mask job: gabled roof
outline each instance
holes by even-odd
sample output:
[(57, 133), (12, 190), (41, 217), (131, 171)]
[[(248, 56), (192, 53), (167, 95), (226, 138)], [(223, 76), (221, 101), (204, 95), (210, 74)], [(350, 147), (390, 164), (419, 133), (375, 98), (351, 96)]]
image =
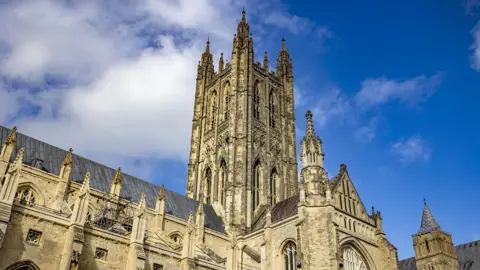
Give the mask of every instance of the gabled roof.
[(422, 218), (420, 230), (418, 231), (417, 235), (424, 234), (435, 231), (442, 231), (441, 227), (440, 226), (434, 217), (425, 201), (424, 205)]
[[(24, 147), (24, 164), (32, 166), (34, 164), (41, 169), (47, 172), (58, 175), (59, 174), (61, 165), (67, 153), (67, 151), (17, 132), (16, 139), (16, 146), (11, 157), (12, 162), (21, 148)], [(117, 170), (111, 168), (74, 154), (72, 156), (73, 164), (70, 176), (71, 181), (82, 183), (86, 172), (91, 172), (91, 179), (90, 186), (105, 193), (109, 193), (111, 183), (115, 176)], [(122, 185), (120, 197), (135, 203), (139, 202), (143, 191), (146, 196), (147, 208), (155, 208), (157, 195), (161, 187), (138, 178), (122, 173)], [(171, 215), (187, 221), (190, 212), (196, 213), (198, 208), (199, 202), (185, 196), (169, 190), (165, 190), (165, 212)], [(211, 205), (204, 204), (205, 220), (205, 226), (218, 232), (225, 233), (224, 225), (221, 219), (219, 218)], [(0, 125), (0, 146), (6, 140), (11, 130)]]
[[(290, 197), (275, 204), (271, 209), (271, 213), (272, 223), (274, 223), (295, 215), (298, 214), (299, 195), (295, 195)], [(266, 212), (268, 211), (264, 211), (261, 215), (253, 225), (252, 227), (252, 231), (255, 231), (264, 227), (266, 223)]]
[[(480, 241), (472, 242), (456, 246), (455, 248), (459, 263), (459, 269), (464, 270), (475, 270), (480, 269)], [(414, 257), (399, 261), (398, 268), (400, 270), (417, 270), (415, 258)]]

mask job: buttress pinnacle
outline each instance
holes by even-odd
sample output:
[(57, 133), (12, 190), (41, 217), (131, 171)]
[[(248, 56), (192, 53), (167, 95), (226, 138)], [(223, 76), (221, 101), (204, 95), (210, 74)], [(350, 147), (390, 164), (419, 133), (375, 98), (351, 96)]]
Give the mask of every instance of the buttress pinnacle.
[(313, 115), (311, 111), (309, 109), (306, 114), (307, 124), (306, 134), (309, 135), (315, 135), (315, 133), (313, 123)]

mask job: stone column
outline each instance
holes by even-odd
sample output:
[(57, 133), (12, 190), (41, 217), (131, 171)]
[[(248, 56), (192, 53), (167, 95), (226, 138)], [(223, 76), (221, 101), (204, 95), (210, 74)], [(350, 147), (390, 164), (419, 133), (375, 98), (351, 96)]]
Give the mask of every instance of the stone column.
[(80, 257), (83, 249), (84, 239), (84, 225), (86, 221), (88, 213), (88, 209), (90, 194), (90, 173), (87, 172), (81, 188), (75, 201), (74, 207), (71, 218), (70, 225), (67, 231), (61, 260), (59, 270), (65, 270), (78, 269)]
[(129, 270), (142, 270), (145, 268), (145, 264), (146, 258), (143, 246), (145, 236), (146, 226), (147, 221), (145, 216), (146, 206), (146, 202), (145, 195), (143, 192), (138, 206), (136, 215), (133, 222), (132, 230), (126, 269)]
[(181, 263), (181, 269), (184, 270), (188, 270), (195, 269), (194, 257), (195, 239), (195, 225), (193, 219), (193, 213), (190, 213), (185, 230), (184, 236), (183, 243), (182, 255), (180, 265)]
[(14, 162), (10, 167), (8, 171), (3, 185), (0, 190), (0, 249), (6, 233), (7, 228), (10, 218), (16, 191), (19, 183), (24, 174), (22, 174), (23, 162), (24, 148), (21, 148)]

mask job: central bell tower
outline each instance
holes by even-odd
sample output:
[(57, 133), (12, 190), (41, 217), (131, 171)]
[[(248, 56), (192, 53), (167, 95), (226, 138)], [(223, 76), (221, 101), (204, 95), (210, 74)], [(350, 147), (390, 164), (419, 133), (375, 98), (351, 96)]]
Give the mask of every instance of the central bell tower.
[(263, 64), (254, 61), (253, 38), (249, 29), (244, 10), (233, 40), (231, 63), (225, 63), (222, 52), (217, 71), (215, 71), (209, 41), (198, 65), (192, 126), (191, 147), (189, 160), (186, 193), (188, 197), (213, 205), (218, 214), (222, 216), (228, 229), (235, 229), (241, 233), (248, 232), (266, 206), (269, 196), (273, 204), (298, 193), (298, 182), (295, 136), (294, 97), (292, 63), (283, 38), (276, 64), (276, 72), (270, 70), (267, 51), (264, 55)]

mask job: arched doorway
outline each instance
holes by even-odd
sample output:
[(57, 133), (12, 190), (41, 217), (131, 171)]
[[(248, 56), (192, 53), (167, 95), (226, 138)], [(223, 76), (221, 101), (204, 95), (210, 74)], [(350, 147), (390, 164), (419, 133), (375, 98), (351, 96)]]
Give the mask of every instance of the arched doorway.
[(40, 268), (33, 262), (29, 260), (23, 260), (25, 261), (20, 261), (13, 264), (6, 268), (5, 270), (40, 270)]
[(365, 259), (357, 250), (350, 246), (348, 246), (343, 249), (342, 253), (343, 257), (343, 270), (370, 270), (367, 263)]

